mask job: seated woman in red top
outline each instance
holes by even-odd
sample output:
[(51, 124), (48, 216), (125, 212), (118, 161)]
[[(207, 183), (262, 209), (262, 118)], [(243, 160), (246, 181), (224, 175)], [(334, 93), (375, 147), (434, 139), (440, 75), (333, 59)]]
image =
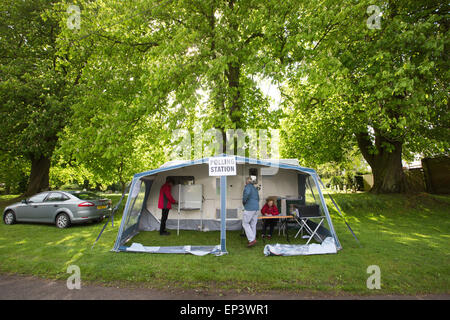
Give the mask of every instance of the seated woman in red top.
[[(261, 210), (262, 215), (265, 216), (275, 216), (279, 215), (279, 213), (278, 209), (274, 203), (273, 199), (270, 198), (266, 200), (266, 203)], [(267, 228), (269, 225), (269, 235), (266, 237), (270, 240), (272, 236), (273, 231), (278, 219), (263, 219), (263, 230), (262, 237), (265, 237)]]

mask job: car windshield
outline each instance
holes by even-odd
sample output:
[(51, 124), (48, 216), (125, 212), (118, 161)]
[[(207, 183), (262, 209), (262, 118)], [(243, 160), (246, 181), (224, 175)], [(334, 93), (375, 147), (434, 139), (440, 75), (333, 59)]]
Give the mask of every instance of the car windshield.
[(82, 200), (94, 200), (101, 199), (103, 198), (95, 193), (91, 192), (72, 192), (73, 195), (78, 198)]

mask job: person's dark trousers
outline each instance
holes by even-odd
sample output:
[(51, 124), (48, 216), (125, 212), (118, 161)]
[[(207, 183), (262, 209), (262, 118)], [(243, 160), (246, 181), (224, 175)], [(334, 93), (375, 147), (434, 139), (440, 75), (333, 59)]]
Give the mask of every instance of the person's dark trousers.
[(276, 224), (276, 219), (265, 219), (263, 225), (263, 234), (266, 234), (267, 228), (269, 225), (269, 235), (272, 236), (274, 228)]
[(168, 214), (170, 209), (162, 209), (162, 213), (160, 229), (160, 234), (164, 232), (165, 232), (167, 217), (168, 219)]

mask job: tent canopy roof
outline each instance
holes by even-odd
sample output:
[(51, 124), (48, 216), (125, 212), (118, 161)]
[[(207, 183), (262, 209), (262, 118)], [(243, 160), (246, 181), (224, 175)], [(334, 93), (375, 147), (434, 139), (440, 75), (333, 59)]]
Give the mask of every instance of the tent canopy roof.
[[(260, 165), (270, 167), (278, 167), (282, 169), (289, 169), (298, 171), (312, 175), (316, 175), (315, 169), (298, 166), (300, 165), (293, 164), (296, 159), (287, 159), (273, 160), (275, 159), (262, 160), (251, 158), (244, 157), (240, 156), (235, 156), (237, 164), (247, 164)], [(160, 172), (172, 170), (190, 166), (209, 163), (209, 157), (199, 159), (195, 160), (180, 160), (170, 161), (155, 169), (139, 173), (134, 175), (134, 179), (136, 179), (156, 174)], [(221, 154), (214, 157), (220, 157), (229, 156), (226, 154)]]

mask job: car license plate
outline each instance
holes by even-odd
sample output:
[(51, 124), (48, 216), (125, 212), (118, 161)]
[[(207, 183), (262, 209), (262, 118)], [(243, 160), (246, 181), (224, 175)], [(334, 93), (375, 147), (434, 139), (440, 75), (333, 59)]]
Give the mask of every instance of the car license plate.
[(100, 209), (105, 209), (108, 207), (105, 205), (103, 206), (97, 206), (97, 209), (102, 210)]

